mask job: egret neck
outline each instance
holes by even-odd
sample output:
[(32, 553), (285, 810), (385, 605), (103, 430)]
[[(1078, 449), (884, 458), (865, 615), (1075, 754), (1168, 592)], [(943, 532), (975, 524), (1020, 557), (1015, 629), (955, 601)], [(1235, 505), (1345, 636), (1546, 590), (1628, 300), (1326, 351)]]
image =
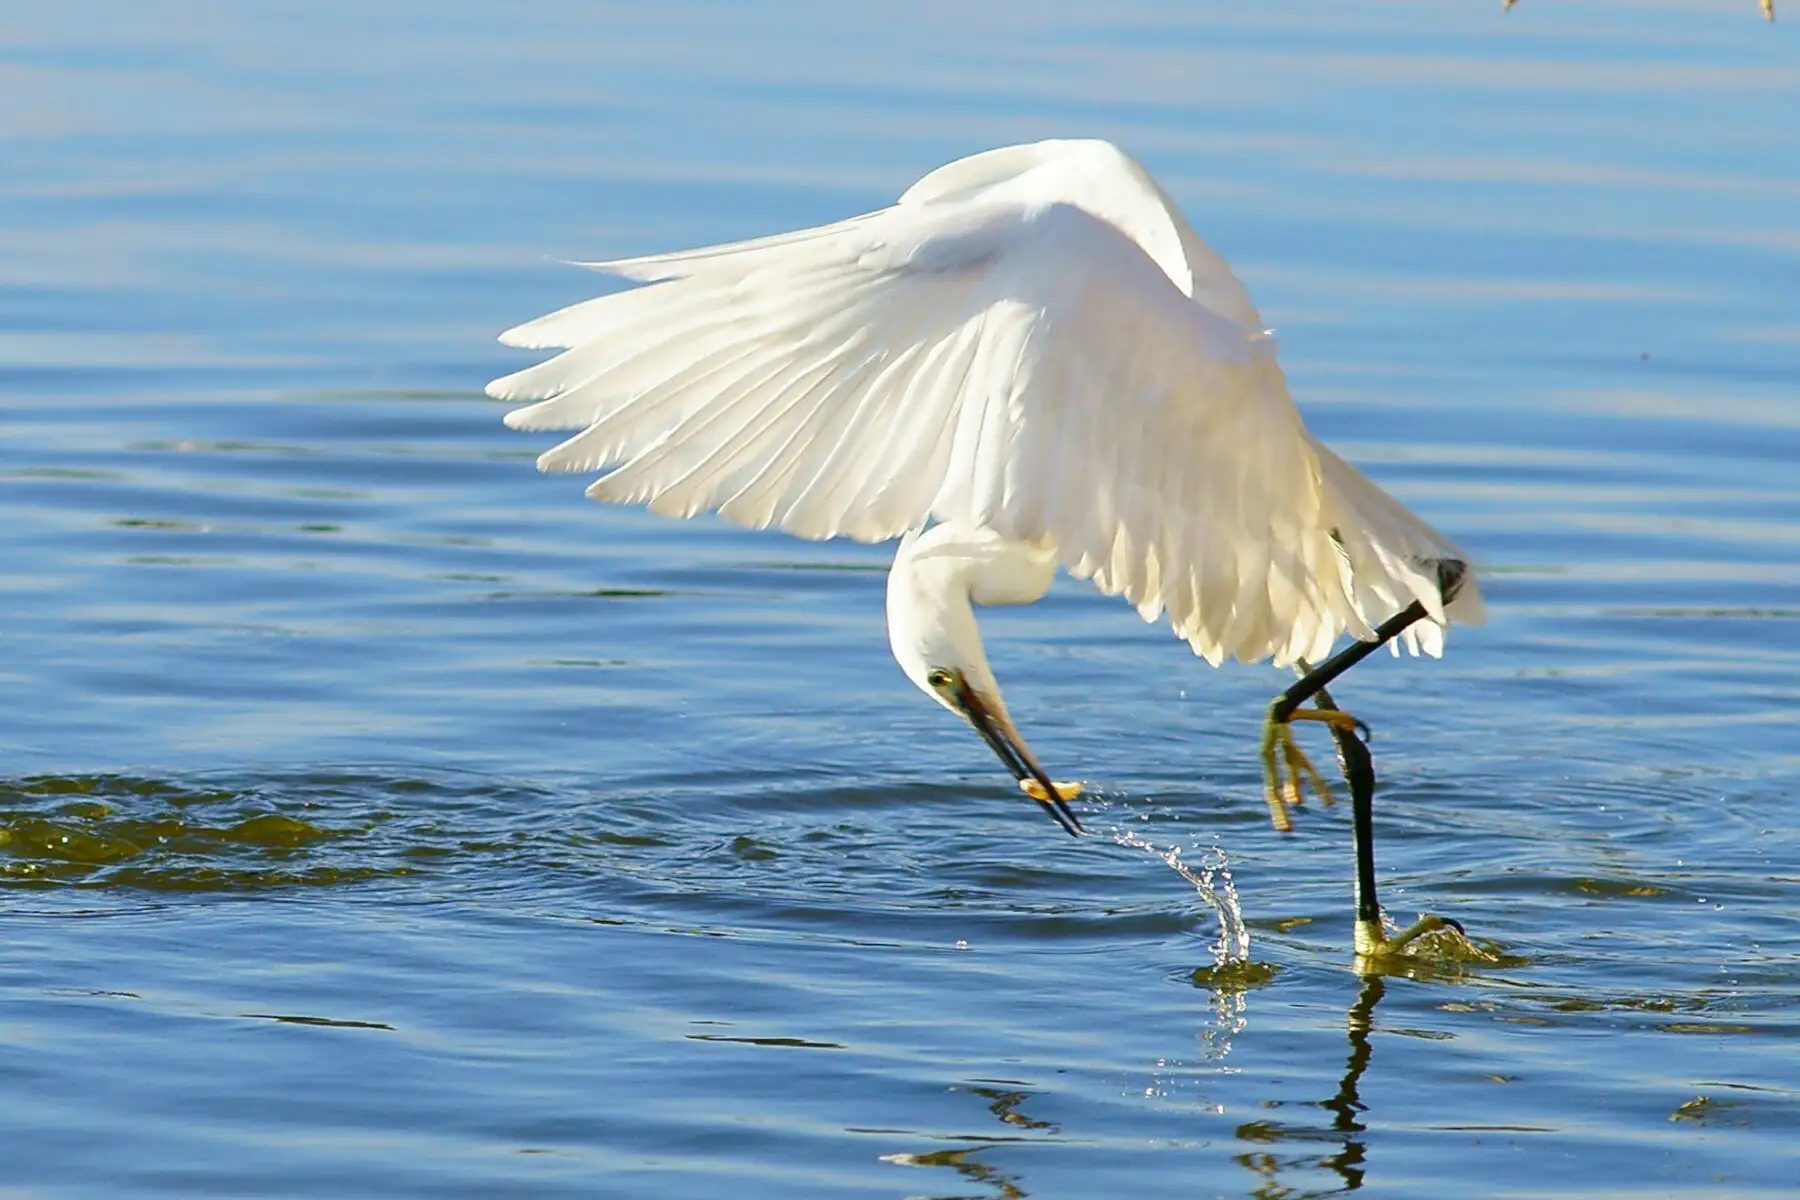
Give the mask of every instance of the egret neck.
[(890, 571), (887, 592), (887, 622), (892, 653), (910, 680), (940, 704), (967, 720), (1030, 794), (1072, 835), (1083, 830), (1065, 802), (1079, 787), (1050, 780), (1010, 718), (984, 651), (972, 605), (1029, 605), (1046, 594), (1058, 566), (1054, 545), (1006, 539), (991, 529), (944, 523), (925, 531), (913, 530), (904, 537)]

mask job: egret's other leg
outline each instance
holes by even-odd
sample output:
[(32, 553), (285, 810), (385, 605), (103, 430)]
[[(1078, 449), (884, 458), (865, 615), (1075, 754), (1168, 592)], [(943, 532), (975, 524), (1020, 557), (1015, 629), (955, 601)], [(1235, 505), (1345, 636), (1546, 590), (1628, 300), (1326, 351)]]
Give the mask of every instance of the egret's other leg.
[(1299, 707), (1352, 667), (1426, 615), (1425, 607), (1417, 601), (1376, 628), (1376, 640), (1355, 643), (1315, 668), (1307, 668), (1302, 678), (1271, 703), (1261, 742), (1265, 772), (1265, 793), (1274, 826), (1284, 832), (1293, 828), (1288, 809), (1302, 801), (1302, 782), (1328, 804), (1332, 795), (1320, 774), (1294, 740), (1290, 723), (1297, 719), (1319, 720), (1329, 725), (1341, 748), (1345, 737), (1353, 739), (1363, 723), (1331, 705), (1307, 710)]
[[(1331, 706), (1306, 711), (1299, 707), (1356, 664), (1428, 615), (1423, 603), (1416, 601), (1375, 628), (1374, 640), (1354, 643), (1315, 668), (1305, 667), (1302, 678), (1271, 703), (1261, 744), (1265, 773), (1265, 793), (1274, 826), (1284, 832), (1292, 829), (1289, 807), (1301, 804), (1303, 783), (1328, 804), (1333, 799), (1326, 783), (1294, 740), (1290, 723), (1296, 719), (1319, 720), (1329, 725), (1340, 742), (1367, 726)], [(1445, 605), (1452, 601), (1467, 576), (1466, 563), (1446, 558), (1435, 563), (1439, 590)]]

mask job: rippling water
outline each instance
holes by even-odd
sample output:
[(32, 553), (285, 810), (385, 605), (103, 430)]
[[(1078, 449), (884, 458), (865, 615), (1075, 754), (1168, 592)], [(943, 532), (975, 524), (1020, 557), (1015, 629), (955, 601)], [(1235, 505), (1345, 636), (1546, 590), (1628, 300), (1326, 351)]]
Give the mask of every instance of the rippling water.
[[(1302, 5), (686, 6), (105, 3), (25, 7), (0, 21), (0, 714), (0, 1147), (20, 1194), (916, 1196), (1759, 1194), (1800, 1180), (1800, 833), (1800, 60), (1794, 24), (1764, 25), (1751, 3)], [(885, 548), (809, 543), (598, 507), (529, 466), (542, 441), (503, 430), (480, 384), (525, 362), (491, 336), (595, 287), (563, 262), (749, 236), (876, 208), (929, 167), (989, 144), (1069, 133), (1114, 137), (1146, 160), (1245, 279), (1273, 325), (1311, 427), (1474, 551), (1487, 567), (1491, 625), (1455, 636), (1443, 662), (1372, 660), (1337, 695), (1375, 728), (1384, 900), (1397, 920), (1428, 909), (1463, 919), (1483, 954), (1366, 982), (1350, 972), (1348, 813), (1308, 807), (1294, 836), (1273, 834), (1257, 789), (1255, 733), (1277, 674), (1208, 668), (1125, 608), (1066, 581), (1034, 609), (985, 616), (1014, 713), (1056, 775), (1088, 779), (1088, 841), (1063, 838), (891, 664), (881, 629)]]

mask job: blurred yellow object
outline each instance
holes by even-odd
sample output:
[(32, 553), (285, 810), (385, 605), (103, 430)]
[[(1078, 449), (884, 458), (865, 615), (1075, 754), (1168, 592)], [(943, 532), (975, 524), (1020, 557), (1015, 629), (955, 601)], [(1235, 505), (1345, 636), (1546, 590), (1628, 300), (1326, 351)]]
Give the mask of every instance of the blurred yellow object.
[[(1076, 781), (1053, 781), (1059, 798), (1064, 801), (1070, 801), (1080, 796), (1083, 791), (1083, 784)], [(1033, 799), (1043, 802), (1050, 800), (1044, 788), (1035, 778), (1028, 777), (1019, 781), (1020, 789)]]

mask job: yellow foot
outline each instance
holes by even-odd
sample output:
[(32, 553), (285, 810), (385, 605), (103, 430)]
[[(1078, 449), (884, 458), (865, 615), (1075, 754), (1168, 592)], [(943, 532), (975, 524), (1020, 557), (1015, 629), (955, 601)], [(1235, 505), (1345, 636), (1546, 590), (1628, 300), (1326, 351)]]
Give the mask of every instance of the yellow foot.
[(1455, 920), (1427, 914), (1421, 917), (1405, 930), (1389, 936), (1379, 922), (1359, 920), (1355, 923), (1354, 935), (1355, 953), (1359, 959), (1382, 960), (1405, 955), (1411, 945), (1426, 935), (1449, 929), (1466, 940), (1466, 933), (1462, 925)]
[[(1052, 781), (1060, 799), (1066, 802), (1075, 799), (1083, 793), (1083, 783), (1068, 781)], [(1030, 797), (1041, 802), (1047, 802), (1049, 798), (1043, 787), (1036, 779), (1028, 777), (1019, 781), (1020, 789)]]
[(1290, 809), (1303, 804), (1303, 787), (1311, 790), (1325, 806), (1334, 803), (1335, 798), (1324, 778), (1294, 740), (1290, 722), (1294, 720), (1312, 720), (1353, 732), (1363, 725), (1355, 717), (1336, 709), (1295, 709), (1286, 720), (1278, 720), (1272, 713), (1266, 720), (1261, 749), (1265, 775), (1265, 796), (1274, 828), (1283, 833), (1293, 829)]

